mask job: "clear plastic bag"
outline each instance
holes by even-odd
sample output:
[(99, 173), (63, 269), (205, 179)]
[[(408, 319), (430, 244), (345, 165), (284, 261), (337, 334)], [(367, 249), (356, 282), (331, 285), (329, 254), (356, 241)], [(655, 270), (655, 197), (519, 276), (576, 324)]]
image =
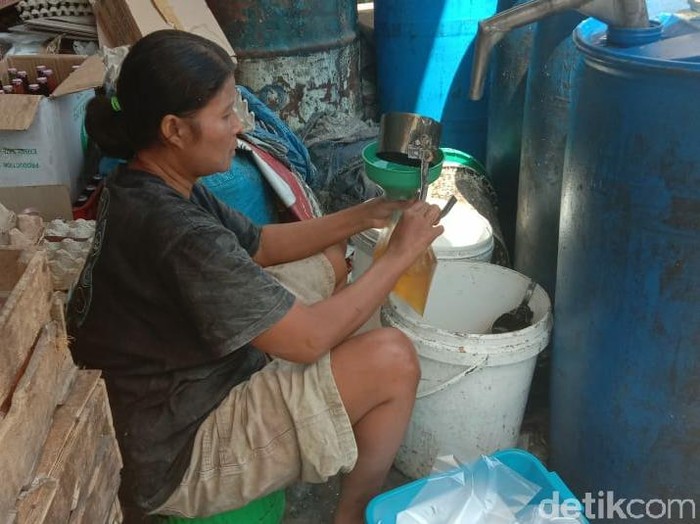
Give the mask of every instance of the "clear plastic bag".
[(396, 524), (514, 524), (520, 522), (518, 514), (527, 508), (528, 504), (542, 488), (529, 481), (496, 459), (489, 457), (483, 457), (472, 464), (460, 466), (444, 474), (431, 477), (408, 508), (397, 514)]
[[(423, 315), (426, 306), (432, 280), (437, 264), (437, 259), (430, 245), (401, 276), (392, 291), (396, 295), (412, 307), (418, 314)], [(392, 234), (400, 218), (400, 214), (396, 214), (390, 224), (380, 232), (374, 251), (373, 258), (375, 260), (382, 256), (386, 250)]]

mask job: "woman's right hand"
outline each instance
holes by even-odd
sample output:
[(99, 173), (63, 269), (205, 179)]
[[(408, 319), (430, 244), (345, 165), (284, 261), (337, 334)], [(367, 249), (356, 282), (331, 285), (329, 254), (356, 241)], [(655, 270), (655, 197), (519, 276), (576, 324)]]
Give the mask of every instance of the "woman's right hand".
[(439, 236), (443, 233), (444, 227), (438, 224), (441, 209), (436, 205), (432, 205), (422, 201), (416, 201), (404, 210), (401, 217), (392, 234), (385, 254), (394, 257), (408, 268), (420, 254)]

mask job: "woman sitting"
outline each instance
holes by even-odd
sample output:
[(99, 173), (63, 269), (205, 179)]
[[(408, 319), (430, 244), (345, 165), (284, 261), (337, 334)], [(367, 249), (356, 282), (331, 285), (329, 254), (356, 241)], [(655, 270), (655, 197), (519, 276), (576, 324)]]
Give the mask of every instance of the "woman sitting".
[[(103, 370), (124, 462), (122, 500), (148, 513), (205, 516), (236, 508), (296, 481), (321, 482), (340, 472), (345, 473), (335, 523), (361, 523), (365, 504), (380, 490), (409, 421), (420, 372), (413, 346), (403, 334), (393, 329), (376, 329), (353, 335), (381, 305), (403, 271), (443, 230), (436, 223), (440, 209), (422, 202), (393, 202), (377, 199), (325, 217), (300, 222), (259, 227), (219, 202), (197, 182), (199, 177), (229, 169), (241, 124), (233, 109), (237, 98), (232, 60), (218, 45), (190, 33), (167, 30), (149, 34), (132, 47), (122, 66), (117, 85), (118, 105), (99, 95), (88, 106), (86, 129), (106, 154), (131, 159), (107, 179), (101, 196), (95, 243), (68, 308), (73, 357), (79, 364)], [(385, 226), (398, 208), (404, 212), (385, 254), (357, 281), (347, 286), (343, 241), (364, 229)]]

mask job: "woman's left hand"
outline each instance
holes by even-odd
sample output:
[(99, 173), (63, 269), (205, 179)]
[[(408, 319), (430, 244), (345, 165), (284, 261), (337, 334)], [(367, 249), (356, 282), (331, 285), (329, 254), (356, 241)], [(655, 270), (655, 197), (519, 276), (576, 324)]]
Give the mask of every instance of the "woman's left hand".
[(413, 200), (389, 200), (384, 197), (378, 197), (369, 200), (357, 206), (358, 210), (361, 210), (365, 223), (365, 229), (386, 227), (391, 221), (394, 212), (405, 209), (412, 204)]

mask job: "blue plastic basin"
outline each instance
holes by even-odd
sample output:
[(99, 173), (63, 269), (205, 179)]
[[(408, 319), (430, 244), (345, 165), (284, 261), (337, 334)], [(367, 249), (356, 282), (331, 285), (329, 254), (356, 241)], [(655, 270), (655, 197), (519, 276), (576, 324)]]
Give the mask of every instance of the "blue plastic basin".
[[(510, 449), (493, 453), (492, 457), (497, 459), (515, 471), (529, 481), (539, 485), (543, 488), (533, 499), (530, 504), (535, 505), (546, 499), (555, 499), (554, 494), (558, 492), (558, 499), (561, 503), (570, 499), (576, 500), (580, 508), (583, 508), (571, 491), (556, 473), (548, 471), (536, 457), (526, 451), (517, 449)], [(414, 499), (428, 482), (434, 481), (453, 475), (455, 471), (451, 471), (422, 478), (377, 496), (369, 504), (365, 513), (365, 520), (367, 524), (395, 524), (397, 514), (408, 508)], [(581, 523), (589, 523), (585, 518), (581, 518)]]

